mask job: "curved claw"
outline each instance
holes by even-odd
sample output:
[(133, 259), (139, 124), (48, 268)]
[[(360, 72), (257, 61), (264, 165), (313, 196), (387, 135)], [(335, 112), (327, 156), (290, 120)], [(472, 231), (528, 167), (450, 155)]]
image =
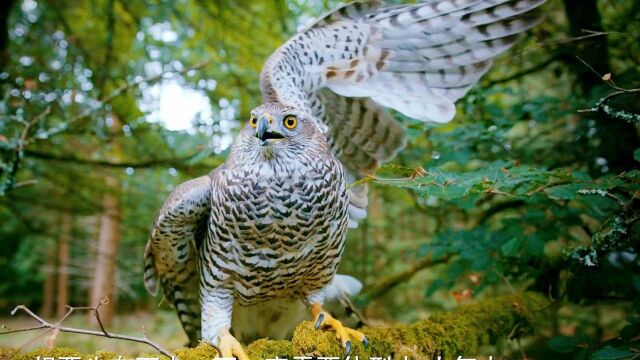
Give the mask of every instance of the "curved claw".
[(324, 313), (319, 313), (317, 317), (317, 319), (315, 325), (315, 329), (318, 330), (321, 326), (324, 321)]
[(351, 353), (353, 346), (350, 339), (352, 338), (362, 342), (363, 346), (367, 348), (369, 344), (368, 340), (362, 332), (348, 328), (343, 326), (341, 322), (334, 318), (328, 313), (323, 310), (317, 303), (313, 308), (313, 312), (316, 318), (314, 324), (316, 330), (325, 327), (331, 328), (335, 331), (337, 339), (340, 340), (342, 346), (345, 350), (345, 356), (347, 356)]

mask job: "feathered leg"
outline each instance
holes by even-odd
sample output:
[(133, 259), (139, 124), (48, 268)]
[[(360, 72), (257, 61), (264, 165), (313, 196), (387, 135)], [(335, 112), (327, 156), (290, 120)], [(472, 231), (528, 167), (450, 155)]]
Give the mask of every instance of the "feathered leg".
[(230, 358), (235, 357), (239, 360), (250, 360), (242, 346), (229, 331), (231, 325), (233, 302), (234, 301), (232, 292), (226, 289), (218, 288), (210, 288), (207, 286), (201, 286), (202, 322), (202, 336), (203, 340), (211, 344), (218, 349), (219, 356), (226, 358)]

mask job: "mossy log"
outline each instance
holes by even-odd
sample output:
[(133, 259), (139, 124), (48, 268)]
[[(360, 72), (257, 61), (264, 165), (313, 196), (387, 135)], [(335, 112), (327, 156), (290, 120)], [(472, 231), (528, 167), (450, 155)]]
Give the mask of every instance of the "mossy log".
[[(453, 311), (434, 315), (427, 320), (408, 325), (398, 325), (385, 328), (366, 328), (361, 329), (369, 339), (369, 346), (366, 350), (361, 344), (354, 344), (351, 359), (357, 355), (364, 360), (374, 357), (386, 357), (391, 356), (396, 359), (433, 359), (440, 355), (445, 359), (456, 359), (459, 355), (475, 357), (480, 350), (481, 346), (493, 344), (509, 337), (517, 337), (532, 333), (544, 318), (548, 308), (548, 301), (544, 296), (534, 293), (514, 293), (495, 298), (479, 301), (473, 304), (463, 305)], [(258, 360), (291, 358), (295, 356), (327, 356), (343, 357), (343, 350), (331, 331), (315, 331), (311, 322), (305, 321), (298, 326), (291, 341), (278, 341), (265, 339), (257, 340), (246, 348), (251, 359)], [(117, 359), (117, 355), (110, 352), (101, 352), (90, 355), (82, 354), (75, 349), (57, 348), (50, 351), (39, 349), (22, 354), (10, 349), (0, 349), (0, 359), (33, 360), (39, 355), (57, 358), (63, 356), (82, 356), (82, 358)], [(174, 353), (181, 360), (212, 359), (218, 354), (211, 345), (202, 344), (196, 348), (177, 349)]]

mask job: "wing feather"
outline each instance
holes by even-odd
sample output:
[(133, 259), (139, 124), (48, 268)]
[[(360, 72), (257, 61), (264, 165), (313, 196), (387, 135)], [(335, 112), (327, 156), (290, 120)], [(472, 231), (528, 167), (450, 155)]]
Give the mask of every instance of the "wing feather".
[(144, 263), (145, 264), (144, 283), (149, 292), (155, 295), (160, 285), (167, 300), (175, 307), (182, 325), (190, 340), (190, 345), (196, 345), (200, 337), (200, 321), (199, 278), (197, 266), (197, 251), (205, 236), (210, 209), (211, 177), (207, 175), (183, 183), (177, 187), (166, 200), (157, 217), (146, 247)]
[[(386, 6), (378, 1), (369, 1), (350, 3), (327, 15), (291, 39), (277, 50), (265, 64), (261, 73), (261, 86), (265, 100), (278, 102), (295, 107), (314, 115), (327, 132), (332, 147), (352, 177), (357, 177), (373, 170), (382, 162), (391, 159), (404, 145), (404, 132), (400, 124), (383, 111), (383, 107), (391, 108), (407, 116), (423, 121), (448, 122), (455, 116), (455, 102), (466, 94), (469, 90), (490, 67), (493, 59), (511, 47), (518, 39), (520, 34), (537, 24), (541, 17), (537, 9), (546, 0), (430, 0), (418, 4)], [(353, 198), (362, 204), (362, 197), (366, 198), (366, 190), (361, 188)], [(348, 103), (344, 98), (352, 98)]]

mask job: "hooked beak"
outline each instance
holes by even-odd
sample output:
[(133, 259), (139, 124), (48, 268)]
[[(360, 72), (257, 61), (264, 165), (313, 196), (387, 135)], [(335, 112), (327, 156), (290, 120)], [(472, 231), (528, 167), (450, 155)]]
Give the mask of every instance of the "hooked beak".
[(259, 117), (256, 129), (256, 137), (261, 140), (261, 145), (268, 145), (270, 139), (282, 139), (285, 137), (272, 127), (273, 123), (273, 117), (271, 114), (267, 114)]

